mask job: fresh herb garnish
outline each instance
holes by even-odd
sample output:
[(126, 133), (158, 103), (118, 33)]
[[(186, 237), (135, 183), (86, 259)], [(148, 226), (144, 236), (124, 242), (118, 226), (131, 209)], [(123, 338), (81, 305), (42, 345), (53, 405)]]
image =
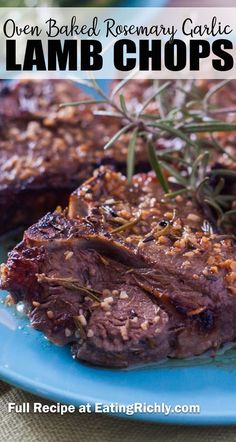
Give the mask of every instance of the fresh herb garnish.
[(81, 283), (79, 280), (72, 278), (50, 277), (49, 277), (44, 274), (37, 274), (37, 279), (39, 283), (46, 283), (54, 285), (58, 285), (66, 288), (70, 290), (79, 290), (83, 292), (94, 301), (100, 302), (100, 298), (98, 297), (102, 295), (102, 292), (99, 291), (89, 287), (81, 285)]
[[(123, 80), (115, 86), (110, 95), (105, 93), (94, 79), (86, 83), (95, 90), (101, 98), (96, 103), (106, 103), (106, 110), (95, 110), (93, 114), (117, 118), (121, 120), (121, 127), (118, 132), (114, 134), (103, 148), (108, 149), (125, 133), (131, 133), (127, 156), (127, 176), (130, 184), (135, 168), (135, 150), (138, 138), (141, 137), (147, 149), (148, 157), (151, 167), (155, 172), (167, 198), (172, 198), (182, 194), (190, 197), (202, 207), (206, 215), (213, 211), (217, 218), (217, 222), (220, 227), (236, 214), (231, 205), (235, 197), (231, 195), (224, 194), (225, 181), (227, 177), (236, 177), (236, 171), (225, 168), (213, 169), (215, 153), (228, 157), (236, 166), (236, 158), (229, 153), (220, 143), (218, 134), (226, 132), (236, 131), (236, 124), (215, 118), (229, 112), (236, 112), (234, 108), (216, 106), (212, 104), (212, 97), (231, 80), (226, 80), (216, 83), (204, 94), (202, 88), (196, 86), (196, 82), (183, 80), (163, 82), (154, 82), (153, 91), (148, 99), (140, 105), (137, 111), (130, 109), (124, 95), (119, 92), (129, 80)], [(173, 140), (171, 148), (157, 148), (158, 139)], [(156, 113), (145, 112), (152, 102), (156, 103)], [(74, 103), (65, 103), (61, 106), (86, 105), (86, 101)], [(87, 104), (92, 104), (96, 100), (90, 100)], [(119, 94), (119, 100), (115, 97)]]

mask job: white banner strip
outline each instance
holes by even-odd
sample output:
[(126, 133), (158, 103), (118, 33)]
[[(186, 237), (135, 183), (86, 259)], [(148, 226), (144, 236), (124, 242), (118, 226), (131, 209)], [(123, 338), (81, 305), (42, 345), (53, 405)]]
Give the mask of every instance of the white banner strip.
[(92, 75), (98, 79), (124, 78), (128, 76), (132, 78), (173, 79), (179, 78), (190, 79), (215, 79), (236, 78), (236, 8), (48, 8), (0, 8), (0, 34), (2, 50), (0, 56), (0, 77), (4, 79), (25, 78), (74, 78), (87, 79)]

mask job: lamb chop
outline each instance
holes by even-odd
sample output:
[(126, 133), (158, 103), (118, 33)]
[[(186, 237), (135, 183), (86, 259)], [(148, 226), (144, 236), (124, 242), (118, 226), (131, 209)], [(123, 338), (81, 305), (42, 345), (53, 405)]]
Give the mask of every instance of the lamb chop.
[(236, 339), (236, 255), (232, 240), (209, 229), (201, 211), (194, 202), (180, 195), (174, 200), (166, 199), (153, 173), (134, 175), (131, 187), (123, 175), (105, 167), (101, 167), (71, 195), (68, 208), (49, 213), (25, 232), (23, 240), (9, 255), (7, 263), (1, 267), (1, 286), (10, 292), (14, 302), (24, 301), (28, 309), (30, 321), (33, 327), (43, 332), (48, 339), (58, 345), (71, 344), (74, 357), (92, 364), (113, 367), (124, 367), (158, 361), (164, 358), (182, 358), (200, 354), (208, 350), (216, 351), (222, 344)]
[[(0, 233), (10, 230), (20, 225), (30, 225), (49, 210), (53, 210), (59, 204), (66, 205), (69, 195), (77, 186), (91, 175), (94, 169), (100, 165), (113, 163), (120, 170), (125, 170), (129, 134), (124, 134), (116, 144), (116, 148), (104, 152), (104, 146), (109, 138), (121, 127), (121, 122), (115, 118), (93, 117), (93, 111), (97, 106), (66, 107), (59, 110), (59, 103), (86, 100), (90, 99), (73, 82), (62, 80), (25, 81), (20, 80), (7, 85), (2, 84), (0, 90), (0, 132), (1, 136), (0, 147), (0, 206), (1, 210)], [(137, 151), (137, 163), (142, 170), (147, 161), (145, 151), (139, 141)]]

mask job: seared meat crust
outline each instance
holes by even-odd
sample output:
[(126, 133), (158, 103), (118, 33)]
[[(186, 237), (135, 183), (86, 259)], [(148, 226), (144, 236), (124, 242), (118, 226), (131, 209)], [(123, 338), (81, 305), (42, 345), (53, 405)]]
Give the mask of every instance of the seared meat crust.
[(236, 312), (236, 259), (235, 249), (230, 240), (215, 234), (204, 231), (202, 214), (193, 202), (178, 196), (175, 201), (166, 201), (153, 173), (134, 175), (132, 186), (128, 186), (125, 176), (103, 167), (71, 195), (68, 209), (48, 214), (25, 232), (23, 240), (10, 254), (6, 265), (2, 265), (1, 282), (3, 288), (9, 290), (16, 302), (22, 300), (27, 302), (31, 324), (60, 346), (71, 342), (74, 355), (79, 359), (98, 365), (120, 367), (161, 360), (166, 357), (181, 358), (200, 354), (210, 349), (214, 350), (223, 344), (236, 338), (235, 316)]

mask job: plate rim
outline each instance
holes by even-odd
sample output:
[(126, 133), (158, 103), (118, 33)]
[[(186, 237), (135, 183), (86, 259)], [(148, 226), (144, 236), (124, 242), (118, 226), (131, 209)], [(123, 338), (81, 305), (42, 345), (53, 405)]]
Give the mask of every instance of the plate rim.
[[(53, 402), (58, 402), (64, 404), (73, 405), (77, 407), (88, 402), (93, 407), (96, 402), (99, 402), (103, 404), (109, 404), (113, 402), (109, 400), (106, 402), (90, 395), (86, 395), (83, 393), (78, 397), (77, 393), (73, 394), (70, 390), (69, 394), (59, 388), (55, 388), (37, 381), (31, 378), (19, 374), (13, 370), (0, 366), (0, 380), (24, 391), (32, 394), (39, 398), (43, 398)], [(116, 417), (149, 423), (191, 426), (192, 425), (200, 426), (215, 425), (236, 425), (236, 410), (235, 413), (230, 414), (228, 413), (219, 415), (215, 413), (193, 414), (170, 414), (166, 416), (164, 414), (140, 413), (139, 412), (129, 415), (118, 412), (112, 413), (101, 413), (101, 415), (108, 415), (112, 417)]]

